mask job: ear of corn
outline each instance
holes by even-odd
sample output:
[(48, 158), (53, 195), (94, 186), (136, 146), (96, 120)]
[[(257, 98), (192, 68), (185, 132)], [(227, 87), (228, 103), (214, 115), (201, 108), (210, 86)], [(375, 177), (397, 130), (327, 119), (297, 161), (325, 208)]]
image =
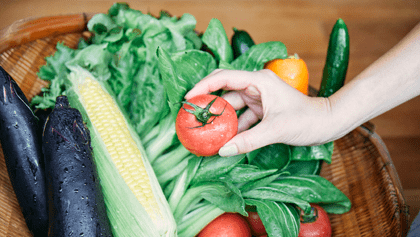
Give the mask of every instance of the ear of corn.
[(176, 236), (176, 225), (171, 211), (138, 136), (131, 127), (123, 111), (119, 107), (104, 84), (94, 79), (93, 75), (81, 67), (73, 67), (67, 84), (70, 89), (67, 95), (72, 106), (80, 110), (91, 132), (94, 156), (102, 186), (108, 214), (115, 236)]

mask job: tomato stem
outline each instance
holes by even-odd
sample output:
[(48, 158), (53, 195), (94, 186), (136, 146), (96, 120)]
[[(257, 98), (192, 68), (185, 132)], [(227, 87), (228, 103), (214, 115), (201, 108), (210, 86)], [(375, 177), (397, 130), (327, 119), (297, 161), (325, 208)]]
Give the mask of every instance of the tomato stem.
[(311, 210), (309, 214), (305, 214), (303, 210), (301, 210), (300, 219), (301, 223), (311, 223), (315, 222), (318, 218), (319, 217), (318, 213), (318, 209), (314, 207), (311, 207)]
[[(226, 107), (226, 103), (223, 111), (219, 114), (215, 114), (210, 112), (210, 109), (213, 104), (217, 98), (216, 96), (212, 101), (207, 104), (205, 108), (202, 108), (192, 103), (186, 101), (182, 102), (183, 105), (186, 104), (191, 106), (195, 110), (186, 109), (184, 106), (182, 108), (189, 113), (194, 115), (199, 122), (203, 124), (202, 125), (191, 128), (196, 128), (203, 127), (206, 125), (211, 123), (215, 118), (216, 117), (222, 115)], [(211, 117), (214, 117), (210, 122), (209, 121)]]

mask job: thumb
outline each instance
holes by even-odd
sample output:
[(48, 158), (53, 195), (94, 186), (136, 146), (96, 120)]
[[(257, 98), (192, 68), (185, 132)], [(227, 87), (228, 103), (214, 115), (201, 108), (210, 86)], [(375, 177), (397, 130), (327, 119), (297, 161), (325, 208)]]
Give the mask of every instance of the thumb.
[(225, 144), (219, 151), (219, 156), (231, 156), (235, 155), (242, 154), (249, 152), (272, 143), (270, 134), (268, 134), (270, 130), (266, 129), (262, 122), (254, 127), (238, 134)]

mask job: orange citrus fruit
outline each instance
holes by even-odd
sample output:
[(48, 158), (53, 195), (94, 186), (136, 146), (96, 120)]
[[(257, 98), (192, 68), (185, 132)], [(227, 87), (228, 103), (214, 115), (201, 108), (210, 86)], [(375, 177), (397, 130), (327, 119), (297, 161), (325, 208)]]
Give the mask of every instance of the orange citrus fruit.
[(298, 90), (307, 96), (308, 92), (309, 76), (307, 67), (306, 63), (295, 54), (294, 56), (291, 56), (285, 59), (275, 59), (270, 61), (265, 64), (264, 68), (272, 71), (283, 80), (291, 86)]

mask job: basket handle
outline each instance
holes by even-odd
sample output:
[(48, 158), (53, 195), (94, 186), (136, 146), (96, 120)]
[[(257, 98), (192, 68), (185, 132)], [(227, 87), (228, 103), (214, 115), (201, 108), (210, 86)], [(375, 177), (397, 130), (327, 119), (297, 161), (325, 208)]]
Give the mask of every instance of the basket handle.
[(63, 34), (81, 32), (87, 29), (87, 23), (94, 13), (81, 13), (77, 14), (52, 16), (35, 18), (31, 17), (16, 21), (9, 26), (0, 31), (0, 54), (9, 49), (41, 38)]

